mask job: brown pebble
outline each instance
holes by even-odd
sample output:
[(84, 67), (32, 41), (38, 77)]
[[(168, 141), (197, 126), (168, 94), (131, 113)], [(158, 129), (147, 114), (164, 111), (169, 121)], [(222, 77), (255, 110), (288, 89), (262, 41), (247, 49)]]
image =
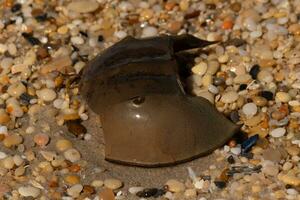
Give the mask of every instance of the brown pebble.
[(70, 172), (75, 172), (75, 173), (80, 171), (81, 169), (80, 165), (76, 164), (70, 164), (72, 165), (68, 167), (68, 168)]
[(176, 3), (174, 2), (167, 2), (165, 5), (165, 10), (170, 11), (176, 6)]
[(76, 136), (77, 137), (84, 135), (87, 131), (87, 130), (79, 121), (75, 120), (70, 120), (72, 121), (67, 121), (66, 124), (69, 132)]
[(35, 137), (33, 139), (35, 143), (39, 146), (43, 147), (47, 145), (48, 144), (50, 139), (48, 135), (43, 133), (39, 133), (33, 136)]
[(271, 117), (272, 115), (272, 118), (276, 120), (280, 120), (284, 118), (285, 116), (285, 114), (281, 112), (277, 111), (273, 111), (275, 112), (272, 112)]
[(88, 195), (96, 194), (94, 193), (96, 192), (94, 187), (89, 185), (84, 185), (83, 188), (82, 193)]
[(10, 116), (5, 112), (6, 111), (1, 109), (0, 112), (0, 124), (6, 125), (4, 124), (7, 124), (10, 120)]
[(237, 145), (236, 141), (232, 139), (232, 140), (229, 141), (228, 144), (229, 147), (235, 147)]
[(186, 19), (190, 19), (198, 17), (200, 15), (200, 11), (198, 10), (194, 10), (194, 11), (186, 13), (184, 17)]
[(80, 178), (78, 176), (74, 175), (69, 175), (64, 178), (64, 179), (67, 184), (74, 185), (80, 183)]
[(180, 31), (182, 24), (180, 21), (172, 21), (168, 23), (167, 28), (170, 33), (178, 33), (176, 32)]
[(49, 54), (46, 48), (42, 47), (39, 47), (36, 53), (38, 58), (41, 59), (43, 59), (49, 56)]
[(19, 144), (23, 141), (23, 139), (20, 135), (14, 134), (10, 134), (12, 135), (8, 135), (3, 141), (3, 145), (8, 148), (13, 147), (11, 146), (15, 146)]
[(239, 12), (241, 9), (241, 4), (238, 2), (236, 2), (232, 4), (231, 3), (230, 8), (235, 12)]
[(115, 196), (112, 190), (107, 188), (106, 188), (102, 190), (101, 190), (99, 194), (99, 200), (115, 200)]

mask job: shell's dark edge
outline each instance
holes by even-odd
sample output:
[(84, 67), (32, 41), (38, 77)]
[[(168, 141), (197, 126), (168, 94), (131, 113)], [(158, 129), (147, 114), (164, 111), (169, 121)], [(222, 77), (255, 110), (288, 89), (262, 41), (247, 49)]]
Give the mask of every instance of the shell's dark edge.
[(167, 163), (162, 163), (148, 164), (144, 164), (132, 162), (126, 162), (119, 160), (111, 159), (107, 157), (105, 157), (105, 160), (109, 162), (121, 165), (132, 167), (151, 168), (157, 168), (174, 166), (191, 161), (210, 154), (216, 149), (221, 147), (227, 143), (232, 137), (232, 135), (233, 135), (240, 130), (240, 127), (238, 125), (233, 132), (233, 134), (228, 137), (224, 138), (224, 139), (220, 144), (213, 148), (201, 153), (190, 157), (185, 159)]

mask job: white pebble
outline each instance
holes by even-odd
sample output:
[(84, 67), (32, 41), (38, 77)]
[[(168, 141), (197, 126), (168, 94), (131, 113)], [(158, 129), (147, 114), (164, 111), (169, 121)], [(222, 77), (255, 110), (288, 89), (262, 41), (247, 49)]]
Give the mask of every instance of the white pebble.
[(48, 101), (46, 102), (52, 101), (56, 98), (56, 94), (54, 90), (53, 89), (45, 88), (37, 91), (36, 92), (37, 96), (44, 101)]
[(233, 91), (229, 91), (229, 92), (224, 93), (221, 98), (221, 101), (224, 103), (232, 103), (237, 100), (239, 96), (237, 92)]
[(84, 187), (80, 184), (76, 184), (71, 187), (67, 189), (67, 194), (72, 197), (74, 198), (78, 197), (83, 188)]
[(279, 128), (273, 129), (270, 133), (271, 136), (276, 138), (284, 136), (285, 132), (286, 134), (286, 129), (281, 127)]
[(231, 153), (236, 154), (234, 155), (239, 155), (241, 152), (241, 147), (234, 147), (230, 149)]
[(71, 42), (75, 45), (79, 45), (84, 44), (84, 42), (83, 38), (82, 38), (78, 36), (74, 36), (76, 37), (71, 37)]
[(4, 152), (0, 152), (0, 160), (1, 160), (7, 157), (7, 154)]
[(277, 101), (283, 102), (287, 102), (291, 100), (291, 97), (288, 93), (284, 92), (277, 92), (275, 98)]
[(290, 195), (297, 195), (298, 193), (298, 191), (292, 188), (288, 188), (290, 189), (287, 189), (287, 193)]
[(22, 186), (24, 187), (20, 187), (18, 190), (18, 192), (19, 192), (21, 196), (26, 197), (31, 197), (36, 198), (38, 197), (40, 193), (40, 189), (30, 186)]
[(123, 184), (120, 180), (111, 178), (107, 179), (105, 179), (104, 182), (104, 186), (110, 189), (115, 190), (120, 188), (124, 185)]
[(117, 37), (117, 38), (122, 39), (126, 37), (127, 35), (128, 34), (124, 31), (118, 31), (113, 34)]
[(250, 117), (254, 116), (257, 112), (257, 107), (255, 103), (248, 103), (244, 105), (242, 109), (243, 113), (248, 117)]
[(66, 159), (67, 160), (72, 161), (70, 162), (75, 162), (79, 160), (80, 160), (81, 156), (79, 152), (80, 151), (75, 150), (77, 149), (71, 148), (69, 149), (64, 152), (64, 156)]
[(208, 86), (208, 91), (214, 94), (218, 94), (219, 91), (217, 87), (211, 84), (209, 85)]
[(6, 126), (4, 126), (0, 125), (0, 134), (7, 134), (8, 132), (8, 130)]
[(128, 189), (129, 193), (134, 194), (135, 194), (143, 190), (145, 188), (141, 187), (131, 187)]
[(144, 28), (142, 32), (142, 37), (152, 37), (157, 35), (158, 33), (158, 32), (157, 28), (150, 26), (148, 26)]

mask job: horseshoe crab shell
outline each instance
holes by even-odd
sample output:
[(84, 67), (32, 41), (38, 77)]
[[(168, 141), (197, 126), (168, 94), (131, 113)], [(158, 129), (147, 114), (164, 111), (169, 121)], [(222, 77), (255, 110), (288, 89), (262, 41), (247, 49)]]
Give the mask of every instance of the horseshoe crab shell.
[(223, 144), (237, 132), (239, 128), (216, 110), (209, 101), (201, 97), (188, 96), (183, 89), (180, 79), (178, 62), (175, 53), (194, 48), (204, 47), (212, 43), (189, 35), (163, 36), (151, 38), (139, 39), (127, 37), (106, 50), (92, 61), (88, 63), (83, 73), (80, 90), (90, 108), (101, 117), (102, 127), (104, 132), (105, 146), (105, 159), (117, 163), (147, 167), (154, 167), (170, 165), (188, 161), (211, 152)]

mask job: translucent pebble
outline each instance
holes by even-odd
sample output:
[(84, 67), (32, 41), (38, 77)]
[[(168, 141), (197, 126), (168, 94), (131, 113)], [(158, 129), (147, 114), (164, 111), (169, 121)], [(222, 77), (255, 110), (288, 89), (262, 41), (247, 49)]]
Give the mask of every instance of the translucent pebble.
[(281, 127), (279, 128), (273, 129), (270, 133), (271, 136), (276, 138), (284, 136), (285, 132), (286, 134), (286, 129)]
[(149, 26), (145, 27), (142, 31), (142, 37), (152, 37), (157, 35), (158, 33), (158, 32), (157, 28), (156, 28), (152, 26)]
[(243, 113), (248, 117), (250, 117), (254, 116), (257, 112), (257, 107), (255, 103), (248, 103), (244, 105), (242, 109)]
[(67, 160), (72, 161), (70, 162), (75, 162), (80, 160), (81, 156), (78, 150), (74, 149), (75, 148), (71, 148), (69, 149), (64, 152), (64, 156), (66, 159)]
[(50, 102), (48, 101), (52, 101), (56, 98), (56, 94), (54, 90), (53, 89), (46, 88), (36, 91), (37, 96), (42, 100), (45, 101)]

